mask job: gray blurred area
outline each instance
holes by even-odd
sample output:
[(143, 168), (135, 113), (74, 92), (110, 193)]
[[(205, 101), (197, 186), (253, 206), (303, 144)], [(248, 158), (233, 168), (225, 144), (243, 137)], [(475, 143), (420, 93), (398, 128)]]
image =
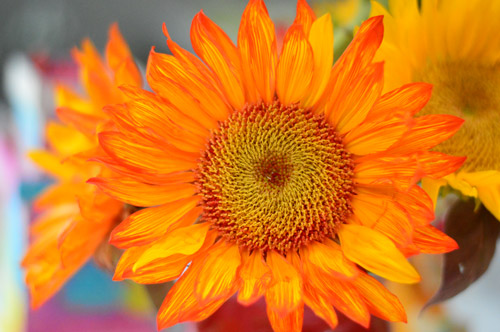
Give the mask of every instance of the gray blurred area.
[[(241, 0), (148, 0), (144, 1), (130, 0), (18, 0), (1, 0), (0, 5), (0, 71), (3, 70), (3, 65), (8, 54), (17, 51), (33, 54), (41, 54), (54, 58), (67, 58), (71, 48), (79, 44), (83, 38), (90, 37), (100, 50), (105, 46), (109, 24), (118, 22), (121, 30), (136, 57), (144, 64), (151, 46), (155, 45), (158, 51), (167, 52), (164, 36), (161, 29), (162, 23), (166, 22), (172, 38), (185, 48), (190, 49), (189, 30), (192, 18), (201, 9), (224, 29), (235, 40), (240, 18), (247, 1)], [(295, 13), (296, 0), (270, 0), (265, 2), (273, 19), (289, 23)], [(0, 92), (2, 100), (4, 87), (0, 87)], [(0, 72), (0, 78), (4, 74)]]

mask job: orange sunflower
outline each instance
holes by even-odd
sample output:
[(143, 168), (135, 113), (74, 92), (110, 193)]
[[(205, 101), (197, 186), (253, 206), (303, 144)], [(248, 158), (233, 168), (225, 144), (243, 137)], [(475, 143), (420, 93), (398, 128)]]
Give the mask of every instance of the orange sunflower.
[(417, 283), (421, 278), (404, 256), (422, 253), (444, 253), (456, 248), (456, 242), (429, 224), (433, 219), (433, 204), (417, 183), (423, 175), (438, 179), (456, 170), (465, 159), (428, 150), (455, 133), (462, 123), (461, 119), (448, 115), (413, 116), (430, 100), (431, 86), (415, 82), (383, 94), (383, 64), (371, 61), (383, 38), (382, 16), (365, 21), (349, 47), (333, 67), (333, 31), (329, 15), (316, 18), (305, 0), (298, 0), (296, 19), (286, 33), (281, 51), (277, 51), (275, 29), (263, 1), (252, 0), (244, 10), (236, 46), (221, 29), (201, 12), (195, 16), (191, 29), (192, 45), (199, 58), (179, 47), (164, 29), (172, 56), (151, 51), (147, 71), (148, 82), (154, 93), (127, 86), (123, 88), (130, 100), (122, 105), (109, 108), (115, 129), (99, 134), (100, 144), (108, 156), (104, 161), (121, 175), (98, 177), (90, 181), (113, 197), (126, 203), (145, 208), (129, 216), (111, 233), (111, 243), (125, 250), (116, 268), (114, 280), (131, 279), (140, 283), (162, 283), (179, 278), (164, 300), (157, 317), (159, 330), (184, 321), (199, 321), (209, 316), (236, 292), (239, 303), (250, 305), (264, 295), (269, 319), (275, 331), (301, 331), (304, 305), (308, 306), (333, 328), (337, 325), (336, 309), (363, 326), (368, 326), (371, 314), (390, 321), (406, 321), (405, 311), (396, 297), (368, 272), (401, 283)]
[(31, 305), (35, 308), (41, 305), (63, 286), (62, 285), (93, 255), (102, 243), (106, 242), (112, 227), (119, 221), (123, 211), (123, 204), (98, 191), (96, 187), (85, 183), (89, 178), (101, 174), (111, 174), (96, 162), (89, 162), (88, 158), (101, 155), (96, 134), (101, 128), (105, 128), (108, 117), (102, 110), (103, 105), (125, 102), (124, 96), (116, 87), (125, 84), (141, 87), (141, 77), (128, 48), (119, 31), (117, 25), (113, 25), (110, 30), (110, 35), (106, 50), (106, 62), (103, 61), (89, 40), (83, 41), (82, 50), (74, 50), (73, 55), (79, 67), (82, 84), (88, 94), (88, 98), (81, 97), (69, 88), (64, 86), (57, 86), (56, 91), (57, 114), (62, 123), (50, 122), (47, 127), (48, 150), (33, 151), (30, 156), (37, 164), (55, 178), (56, 182), (41, 194), (34, 203), (33, 208), (39, 215), (31, 226), (30, 233), (33, 240), (22, 263), (26, 271), (26, 281), (31, 293)]

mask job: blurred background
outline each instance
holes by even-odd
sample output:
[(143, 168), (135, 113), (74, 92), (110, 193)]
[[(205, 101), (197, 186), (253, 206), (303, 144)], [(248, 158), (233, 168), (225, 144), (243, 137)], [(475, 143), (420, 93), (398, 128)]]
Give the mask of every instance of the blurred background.
[[(88, 0), (3, 0), (0, 4), (0, 332), (15, 332), (22, 331), (39, 332), (120, 331), (125, 332), (156, 331), (155, 310), (142, 286), (131, 283), (112, 283), (110, 275), (98, 269), (91, 261), (52, 299), (35, 312), (29, 309), (27, 294), (19, 264), (28, 242), (27, 228), (31, 219), (30, 202), (51, 180), (42, 174), (26, 157), (27, 151), (44, 146), (44, 126), (48, 118), (54, 117), (53, 87), (56, 82), (78, 85), (77, 69), (69, 54), (72, 48), (79, 45), (83, 38), (89, 37), (101, 51), (106, 43), (108, 29), (111, 23), (117, 22), (140, 66), (144, 69), (150, 48), (154, 45), (159, 52), (168, 52), (161, 26), (165, 21), (173, 39), (186, 49), (191, 50), (189, 32), (192, 17), (201, 9), (225, 30), (232, 39), (236, 39), (239, 23), (246, 1), (216, 0), (161, 0), (137, 1), (130, 0), (110, 1)], [(500, 262), (497, 255), (488, 272), (475, 284), (463, 293), (443, 306), (436, 306), (420, 314), (420, 309), (439, 286), (440, 257), (422, 257), (414, 263), (427, 280), (417, 287), (389, 285), (392, 291), (399, 295), (409, 314), (409, 325), (398, 324), (389, 327), (394, 331), (433, 332), (444, 331), (498, 332), (500, 305), (500, 292), (497, 279), (500, 274)], [(269, 331), (262, 303), (248, 309), (233, 305), (225, 306), (210, 319), (202, 324), (189, 324), (173, 327), (170, 331)], [(338, 57), (351, 39), (354, 27), (369, 15), (369, 0), (317, 0), (310, 2), (318, 15), (330, 11), (335, 27), (335, 57)], [(295, 0), (268, 0), (267, 5), (278, 31), (284, 31), (295, 16)], [(319, 323), (310, 312), (306, 317), (304, 331), (327, 331), (327, 327)], [(346, 322), (337, 331), (367, 331)], [(388, 331), (388, 325), (375, 321), (370, 331)]]

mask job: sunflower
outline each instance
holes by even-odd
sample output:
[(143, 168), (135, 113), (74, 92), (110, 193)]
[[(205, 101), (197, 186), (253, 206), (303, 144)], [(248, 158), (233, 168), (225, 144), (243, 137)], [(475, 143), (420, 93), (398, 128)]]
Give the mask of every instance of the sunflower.
[(32, 207), (39, 214), (29, 230), (33, 240), (23, 260), (22, 264), (26, 271), (26, 281), (31, 293), (31, 305), (35, 308), (41, 305), (63, 286), (62, 285), (94, 254), (101, 244), (106, 242), (112, 227), (118, 222), (123, 212), (123, 204), (98, 191), (96, 187), (85, 183), (89, 178), (109, 171), (97, 163), (86, 161), (91, 157), (98, 157), (100, 153), (96, 133), (107, 124), (108, 117), (102, 110), (103, 105), (116, 102), (124, 102), (124, 96), (116, 87), (123, 84), (141, 85), (141, 77), (128, 48), (119, 31), (117, 25), (113, 25), (110, 30), (110, 36), (106, 51), (106, 64), (101, 58), (89, 40), (83, 41), (82, 50), (73, 49), (73, 55), (79, 67), (82, 84), (88, 94), (88, 98), (81, 97), (69, 88), (64, 86), (57, 86), (56, 93), (57, 114), (62, 123), (50, 122), (47, 127), (46, 135), (49, 146), (47, 150), (33, 151), (30, 156), (39, 166), (51, 175), (57, 180), (37, 198)]
[(433, 150), (454, 155), (465, 155), (469, 158), (458, 171), (440, 180), (424, 179), (422, 183), (433, 199), (437, 199), (440, 186), (448, 185), (465, 195), (479, 199), (494, 216), (500, 220), (500, 134), (496, 124), (500, 121), (500, 36), (498, 32), (500, 28), (500, 2), (492, 0), (448, 1), (422, 0), (420, 9), (416, 1), (395, 0), (390, 2), (389, 12), (376, 2), (372, 2), (372, 16), (385, 15), (386, 34), (376, 58), (385, 59), (386, 90), (390, 90), (404, 82), (426, 81), (434, 85), (433, 95), (421, 114), (431, 114), (444, 113), (462, 117), (465, 121), (464, 125), (453, 138), (438, 146)]
[(166, 296), (157, 316), (159, 330), (184, 321), (200, 321), (212, 314), (236, 292), (239, 303), (250, 305), (264, 295), (269, 319), (275, 331), (300, 331), (305, 304), (333, 328), (337, 325), (336, 309), (363, 326), (368, 326), (371, 314), (390, 321), (406, 321), (405, 311), (396, 297), (368, 272), (401, 283), (417, 283), (421, 278), (405, 257), (420, 253), (441, 253), (456, 249), (456, 242), (428, 224), (433, 220), (433, 205), (426, 193), (416, 184), (422, 176), (439, 178), (456, 170), (465, 159), (427, 150), (449, 137), (461, 126), (462, 120), (450, 115), (435, 115), (412, 118), (429, 100), (431, 88), (428, 84), (414, 83), (383, 94), (383, 64), (371, 61), (383, 38), (382, 17), (375, 17), (363, 23), (353, 41), (333, 67), (333, 31), (329, 14), (316, 18), (305, 1), (298, 0), (296, 19), (286, 33), (281, 51), (277, 51), (274, 25), (262, 0), (251, 0), (244, 10), (236, 46), (221, 29), (201, 12), (195, 16), (191, 29), (192, 45), (199, 58), (178, 46), (164, 29), (172, 56), (151, 50), (146, 75), (153, 92), (123, 86), (130, 100), (124, 104), (108, 108), (115, 128), (99, 134), (100, 144), (108, 156), (105, 162), (121, 175), (112, 177), (99, 177), (89, 180), (117, 200), (144, 208), (126, 218), (111, 234), (111, 243), (125, 250), (116, 268), (114, 280), (130, 279), (140, 283), (162, 283), (179, 278)]

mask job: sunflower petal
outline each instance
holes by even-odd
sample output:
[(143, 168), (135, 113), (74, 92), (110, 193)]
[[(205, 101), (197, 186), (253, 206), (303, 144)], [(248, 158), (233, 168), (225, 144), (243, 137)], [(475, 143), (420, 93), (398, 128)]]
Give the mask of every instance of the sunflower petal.
[(238, 47), (240, 54), (245, 85), (249, 103), (254, 103), (260, 100), (270, 104), (273, 100), (275, 91), (275, 77), (277, 58), (277, 48), (274, 24), (270, 18), (263, 0), (250, 0), (242, 16), (241, 22), (238, 34)]
[(313, 52), (314, 60), (314, 71), (308, 93), (306, 95), (303, 103), (304, 107), (313, 107), (323, 94), (328, 83), (333, 62), (334, 53), (333, 52), (334, 39), (332, 22), (329, 14), (325, 14), (313, 22), (308, 36), (308, 40)]
[(338, 323), (338, 319), (336, 313), (332, 304), (323, 296), (318, 294), (316, 290), (307, 283), (304, 286), (304, 300), (305, 304), (311, 308), (315, 314), (327, 322), (331, 329), (333, 330), (337, 327)]
[(250, 305), (256, 302), (265, 292), (265, 288), (268, 284), (271, 278), (270, 270), (264, 261), (262, 255), (259, 251), (254, 251), (250, 254), (247, 252), (244, 253), (242, 259), (243, 263), (239, 272), (239, 276), (242, 282), (237, 298), (238, 302), (244, 305)]
[(163, 235), (174, 225), (184, 217), (189, 216), (190, 221), (195, 222), (201, 212), (200, 208), (195, 208), (199, 201), (199, 197), (194, 196), (174, 201), (161, 206), (141, 210), (136, 212), (120, 223), (112, 232), (110, 236), (110, 243), (120, 248), (128, 248), (132, 246), (139, 246), (155, 240)]
[(402, 253), (395, 247), (394, 243), (385, 236), (378, 232), (367, 227), (351, 224), (344, 224), (338, 232), (340, 239), (342, 249), (347, 258), (370, 271), (390, 280), (402, 283), (415, 283), (420, 281), (420, 276), (416, 271), (408, 262)]
[(389, 149), (388, 153), (398, 154), (399, 153), (411, 153), (430, 149), (455, 134), (460, 128), (464, 122), (464, 120), (451, 115), (427, 115), (413, 119), (415, 122), (410, 131), (401, 138), (394, 146)]
[(268, 307), (275, 312), (284, 317), (297, 308), (302, 302), (303, 291), (302, 286), (302, 278), (296, 269), (279, 254), (271, 250), (267, 255), (267, 262), (272, 274), (272, 279), (265, 294), (266, 302)]
[(344, 281), (324, 272), (307, 260), (303, 260), (304, 276), (308, 294), (317, 294), (325, 299), (349, 318), (354, 321), (365, 327), (369, 327), (370, 315), (366, 306), (361, 296), (353, 285), (348, 281)]
[(148, 247), (133, 266), (133, 270), (137, 270), (159, 258), (167, 257), (178, 254), (185, 255), (191, 255), (197, 252), (202, 246), (205, 241), (210, 225), (209, 223), (202, 223), (174, 229)]
[(277, 311), (268, 305), (267, 308), (267, 312), (268, 318), (270, 322), (274, 332), (298, 332), (302, 331), (304, 307), (303, 302), (294, 309), (283, 316)]
[(308, 246), (301, 251), (304, 255), (303, 257), (310, 262), (326, 273), (341, 279), (351, 279), (356, 277), (359, 273), (359, 271), (353, 263), (346, 259), (339, 245), (331, 240), (326, 240), (325, 243), (314, 242), (309, 244)]
[(362, 273), (353, 283), (363, 298), (371, 314), (389, 321), (400, 322), (407, 322), (406, 314), (404, 308), (398, 298), (387, 290), (383, 285), (374, 278), (364, 273)]
[(414, 243), (419, 248), (422, 253), (437, 254), (442, 253), (446, 253), (458, 249), (458, 245), (455, 240), (450, 237), (444, 233), (440, 231), (431, 225), (424, 226), (415, 228)]
[(193, 291), (196, 286), (196, 281), (200, 273), (203, 256), (193, 262), (187, 270), (169, 291), (158, 312), (157, 319), (158, 330), (166, 328), (185, 321), (199, 321), (205, 319), (217, 310), (232, 294), (226, 297), (210, 301), (203, 305), (199, 304), (198, 300)]
[(212, 70), (217, 76), (221, 83), (221, 87), (230, 103), (236, 109), (241, 109), (245, 104), (242, 82), (240, 75), (240, 68), (241, 66), (237, 48), (223, 31), (202, 12), (200, 12), (194, 17), (191, 28), (191, 39), (194, 50), (200, 57)]
[(433, 85), (426, 83), (410, 83), (382, 95), (380, 99), (375, 103), (372, 109), (367, 116), (366, 121), (385, 120), (395, 117), (406, 119), (410, 118), (420, 111), (427, 103), (431, 97)]
[(276, 92), (280, 100), (283, 105), (289, 105), (298, 102), (303, 98), (310, 87), (314, 68), (314, 57), (313, 52), (301, 25), (294, 24), (288, 30), (284, 39), (283, 49), (280, 56), (277, 69), (276, 86)]
[(184, 183), (175, 183), (167, 185), (150, 185), (146, 183), (126, 178), (91, 178), (87, 182), (98, 186), (97, 187), (101, 190), (112, 197), (118, 200), (135, 206), (146, 207), (159, 205), (175, 201), (175, 200), (189, 197), (194, 195), (196, 191), (195, 185)]
[(310, 30), (313, 23), (316, 19), (316, 16), (314, 12), (307, 2), (306, 0), (298, 0), (297, 3), (296, 16), (294, 22), (294, 24), (302, 25), (305, 35), (308, 36)]
[(241, 258), (238, 246), (221, 240), (212, 247), (210, 249), (205, 257), (199, 274), (196, 280), (196, 285), (194, 289), (195, 296), (201, 305), (223, 298), (227, 298), (232, 295), (235, 291), (237, 283), (238, 274), (237, 272), (241, 264)]

